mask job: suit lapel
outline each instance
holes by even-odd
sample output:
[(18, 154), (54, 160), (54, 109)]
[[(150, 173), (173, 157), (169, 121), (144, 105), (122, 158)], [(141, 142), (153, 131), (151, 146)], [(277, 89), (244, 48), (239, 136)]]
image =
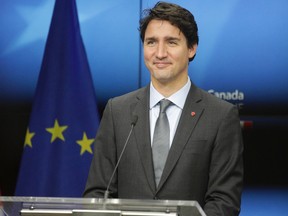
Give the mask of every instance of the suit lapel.
[(162, 185), (166, 180), (175, 166), (178, 160), (181, 155), (183, 150), (189, 139), (196, 125), (204, 110), (204, 108), (201, 102), (202, 100), (201, 94), (198, 88), (192, 84), (185, 103), (178, 125), (171, 147), (168, 156), (167, 160), (159, 185), (158, 190), (160, 190)]
[(138, 120), (136, 125), (134, 129), (135, 137), (139, 153), (143, 168), (145, 172), (147, 180), (152, 191), (154, 192), (155, 190), (154, 170), (153, 169), (152, 154), (150, 136), (149, 110), (149, 85), (141, 91), (139, 93), (136, 99), (136, 102), (131, 105), (131, 111), (132, 115), (136, 115), (138, 116)]

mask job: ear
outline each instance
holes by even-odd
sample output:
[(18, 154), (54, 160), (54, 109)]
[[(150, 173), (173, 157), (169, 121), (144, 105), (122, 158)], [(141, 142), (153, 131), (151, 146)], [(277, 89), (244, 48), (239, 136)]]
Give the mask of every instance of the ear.
[(193, 57), (194, 56), (195, 56), (197, 49), (198, 45), (196, 44), (194, 44), (191, 48), (190, 47), (188, 51), (189, 59)]

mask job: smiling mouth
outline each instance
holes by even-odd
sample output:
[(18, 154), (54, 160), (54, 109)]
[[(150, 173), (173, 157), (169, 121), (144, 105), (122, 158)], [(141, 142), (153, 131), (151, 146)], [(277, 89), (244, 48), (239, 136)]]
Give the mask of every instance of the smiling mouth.
[(153, 64), (158, 68), (164, 68), (170, 65), (170, 63), (168, 62), (154, 62)]

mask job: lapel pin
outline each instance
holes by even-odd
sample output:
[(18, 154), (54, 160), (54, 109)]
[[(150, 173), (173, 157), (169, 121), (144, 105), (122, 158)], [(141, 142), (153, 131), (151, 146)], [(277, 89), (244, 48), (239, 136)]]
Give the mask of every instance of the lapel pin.
[(191, 112), (191, 116), (193, 117), (197, 114), (195, 112)]

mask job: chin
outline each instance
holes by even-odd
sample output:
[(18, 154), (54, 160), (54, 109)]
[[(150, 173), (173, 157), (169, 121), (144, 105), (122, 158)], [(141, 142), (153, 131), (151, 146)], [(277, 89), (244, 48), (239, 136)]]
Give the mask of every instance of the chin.
[(157, 76), (153, 78), (159, 83), (164, 84), (171, 82), (171, 77), (167, 76)]

